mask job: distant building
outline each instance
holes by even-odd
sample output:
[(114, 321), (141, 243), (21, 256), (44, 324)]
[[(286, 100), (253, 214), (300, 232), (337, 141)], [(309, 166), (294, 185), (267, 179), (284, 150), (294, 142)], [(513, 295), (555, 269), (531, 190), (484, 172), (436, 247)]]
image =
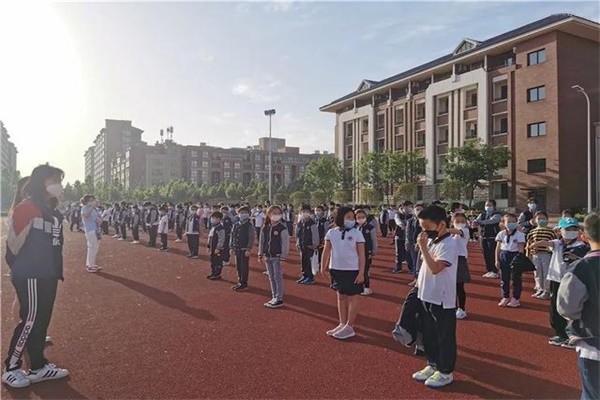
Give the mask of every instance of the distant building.
[[(142, 130), (132, 126), (131, 121), (105, 119), (105, 127), (101, 129), (94, 141), (93, 152), (93, 181), (95, 185), (102, 183), (107, 183), (113, 181), (112, 176), (112, 163), (116, 158), (118, 153), (125, 151), (134, 145), (141, 143)], [(86, 153), (86, 163), (91, 154)]]
[(85, 161), (85, 178), (86, 180), (91, 179), (93, 183), (94, 175), (94, 167), (95, 169), (94, 154), (95, 148), (94, 146), (90, 146), (86, 151), (84, 155)]
[(1, 143), (0, 142), (1, 154), (1, 169), (2, 173), (7, 173), (11, 174), (17, 172), (17, 151), (16, 147), (10, 140), (10, 136), (7, 131), (2, 121), (0, 121)]

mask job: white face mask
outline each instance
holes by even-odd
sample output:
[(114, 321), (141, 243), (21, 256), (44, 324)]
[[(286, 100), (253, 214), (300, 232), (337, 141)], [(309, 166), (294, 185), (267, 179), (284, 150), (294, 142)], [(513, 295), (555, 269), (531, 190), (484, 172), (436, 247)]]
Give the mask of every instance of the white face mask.
[(58, 198), (60, 197), (63, 191), (63, 187), (61, 183), (57, 183), (59, 184), (53, 184), (46, 187), (47, 192), (52, 196)]
[(466, 224), (464, 223), (458, 223), (456, 224), (455, 225), (456, 229), (461, 229), (466, 227)]
[(279, 214), (275, 214), (275, 215), (270, 216), (271, 221), (276, 222), (280, 221), (282, 217), (283, 216)]
[(579, 236), (579, 232), (575, 231), (563, 231), (562, 236), (567, 240), (573, 240), (577, 238)]

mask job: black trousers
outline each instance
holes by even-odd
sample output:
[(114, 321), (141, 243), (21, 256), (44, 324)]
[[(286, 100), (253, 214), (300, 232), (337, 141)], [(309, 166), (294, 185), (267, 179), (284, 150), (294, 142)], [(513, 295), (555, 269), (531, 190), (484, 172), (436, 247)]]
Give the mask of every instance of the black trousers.
[(120, 230), (120, 226), (118, 222), (117, 222), (113, 224), (115, 231), (116, 235), (118, 235), (118, 237), (121, 237)]
[(167, 243), (168, 238), (168, 234), (164, 233), (162, 233), (160, 234), (161, 244), (161, 249), (166, 249), (168, 248)]
[(395, 238), (394, 241), (395, 245), (396, 265), (396, 269), (401, 270), (402, 268), (402, 263), (406, 260), (406, 256), (405, 239), (403, 238)]
[(176, 233), (177, 239), (182, 240), (183, 232), (183, 228), (179, 223), (176, 227)]
[(566, 329), (567, 325), (567, 320), (561, 316), (558, 312), (557, 307), (557, 295), (560, 285), (558, 282), (550, 281), (551, 300), (550, 305), (550, 322), (551, 326), (555, 331), (556, 335), (566, 339), (567, 337)]
[(19, 305), (19, 313), (21, 320), (15, 329), (9, 346), (8, 355), (5, 361), (6, 370), (13, 370), (21, 368), (23, 355), (25, 348), (29, 356), (31, 369), (38, 369), (49, 363), (44, 356), (45, 339), (51, 318), (57, 290), (57, 279), (12, 278), (12, 282), (17, 294)]
[(456, 308), (444, 309), (443, 306), (425, 302), (422, 302), (423, 311), (422, 316), (423, 342), (425, 354), (429, 365), (446, 374), (453, 372), (455, 366), (457, 353), (456, 336)]
[(70, 230), (73, 231), (73, 227), (76, 225), (78, 231), (80, 228), (80, 224), (79, 219), (74, 218), (74, 219), (71, 220), (70, 226)]
[(157, 237), (158, 227), (157, 225), (150, 225), (152, 226), (148, 227), (149, 239), (148, 246), (151, 247), (156, 247), (156, 241)]
[(223, 265), (223, 263), (222, 254), (218, 254), (218, 255), (213, 252), (211, 252), (210, 260), (211, 262), (211, 272), (213, 276), (220, 276), (222, 271)]
[(263, 228), (259, 227), (255, 227), (256, 233), (256, 242), (258, 246), (260, 242), (260, 237), (261, 229)]
[(190, 254), (190, 255), (194, 256), (198, 256), (199, 252), (199, 234), (187, 234), (187, 241)]
[(101, 225), (102, 233), (106, 235), (110, 234), (109, 233), (109, 225), (108, 221), (102, 221)]
[(371, 257), (368, 253), (366, 256), (364, 275), (364, 287), (366, 288), (370, 288), (370, 281), (369, 272), (371, 267), (372, 261)]
[(230, 261), (230, 249), (229, 245), (231, 236), (226, 234), (224, 246), (222, 252), (222, 260), (225, 262), (229, 263)]
[(120, 229), (121, 235), (120, 237), (125, 240), (127, 236), (127, 227), (124, 223), (120, 225)]
[(312, 272), (311, 260), (310, 259), (313, 255), (315, 251), (310, 248), (300, 248), (301, 258), (301, 271), (304, 278), (310, 279), (314, 279), (314, 275)]
[(139, 241), (139, 227), (133, 227), (132, 230), (132, 234), (134, 241)]
[(237, 272), (238, 272), (238, 283), (244, 286), (247, 286), (248, 282), (249, 268), (249, 257), (245, 256), (245, 250), (236, 250), (235, 252)]
[(466, 300), (466, 293), (464, 287), (464, 282), (461, 282), (456, 284), (456, 288), (458, 303), (458, 307), (463, 310), (465, 310)]
[(482, 238), (481, 245), (483, 253), (487, 271), (490, 272), (499, 273), (495, 265), (495, 255), (496, 243), (495, 238)]
[(387, 237), (388, 231), (388, 227), (387, 223), (381, 223), (379, 224), (381, 232), (383, 238)]

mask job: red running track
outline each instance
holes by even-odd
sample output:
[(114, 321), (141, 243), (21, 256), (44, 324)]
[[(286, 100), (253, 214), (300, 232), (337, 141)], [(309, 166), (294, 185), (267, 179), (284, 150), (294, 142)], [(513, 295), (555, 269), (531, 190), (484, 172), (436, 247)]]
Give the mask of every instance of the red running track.
[[(481, 257), (475, 246), (471, 246), (470, 264), (473, 282), (467, 285), (467, 319), (458, 322), (458, 359), (454, 384), (436, 391), (412, 380), (410, 375), (424, 366), (424, 360), (413, 356), (412, 351), (397, 344), (390, 335), (411, 278), (406, 274), (395, 275), (390, 272), (393, 251), (388, 239), (380, 239), (381, 254), (376, 257), (372, 270), (374, 295), (362, 299), (356, 338), (343, 342), (327, 337), (325, 331), (337, 325), (335, 295), (323, 280), (311, 287), (294, 284), (300, 269), (296, 251), (285, 265), (286, 291), (284, 309), (269, 310), (262, 305), (270, 296), (268, 281), (254, 255), (251, 261), (250, 292), (235, 293), (230, 288), (237, 278), (233, 267), (225, 267), (223, 281), (213, 282), (206, 279), (209, 268), (205, 254), (198, 260), (187, 260), (187, 244), (170, 242), (172, 252), (164, 253), (107, 237), (102, 239), (98, 263), (105, 269), (97, 275), (84, 272), (85, 242), (83, 234), (66, 232), (65, 259), (65, 282), (61, 284), (49, 333), (55, 342), (47, 351), (48, 359), (71, 370), (68, 380), (40, 383), (21, 390), (2, 388), (2, 398), (102, 399), (107, 398), (133, 399), (234, 398), (392, 399), (411, 398), (577, 398), (580, 386), (574, 351), (547, 345), (547, 338), (552, 332), (548, 325), (548, 302), (530, 299), (533, 278), (530, 274), (524, 277), (523, 307), (519, 309), (498, 308), (500, 282), (481, 278), (483, 271)], [(2, 357), (15, 324), (11, 309), (14, 293), (8, 277), (8, 268), (3, 261), (2, 298)]]

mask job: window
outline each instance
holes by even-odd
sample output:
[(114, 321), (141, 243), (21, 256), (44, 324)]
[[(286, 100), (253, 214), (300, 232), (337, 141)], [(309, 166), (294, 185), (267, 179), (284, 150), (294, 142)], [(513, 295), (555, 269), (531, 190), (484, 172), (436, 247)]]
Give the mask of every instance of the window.
[(425, 119), (425, 103), (420, 103), (416, 105), (416, 120), (421, 120)]
[(241, 167), (239, 162), (235, 162), (234, 165), (234, 169), (239, 170)]
[(527, 101), (529, 102), (533, 102), (545, 99), (545, 86), (541, 86), (529, 89), (528, 88), (527, 95)]
[(376, 129), (379, 130), (383, 130), (385, 127), (385, 114), (382, 113), (377, 115), (377, 125)]
[(421, 185), (417, 185), (416, 189), (417, 195), (417, 200), (422, 200), (423, 198), (423, 186)]
[(403, 125), (404, 123), (404, 108), (402, 107), (398, 107), (395, 109), (394, 116), (395, 120), (395, 125)]
[(438, 144), (444, 144), (448, 143), (448, 138), (449, 134), (448, 127), (446, 126), (442, 127), (439, 127), (438, 130), (437, 138)]
[(224, 173), (224, 177), (225, 179), (229, 179), (231, 176), (231, 175), (230, 171), (225, 171)]
[(506, 100), (508, 96), (508, 88), (507, 81), (502, 81), (494, 83), (493, 88), (493, 100), (495, 101), (499, 101)]
[(492, 185), (492, 198), (497, 199), (507, 199), (508, 197), (508, 183), (506, 182), (493, 182)]
[(381, 138), (376, 140), (376, 147), (375, 151), (377, 152), (381, 152), (385, 151), (385, 139), (383, 138)]
[(360, 120), (361, 126), (361, 133), (368, 133), (368, 118), (364, 118)]
[(416, 132), (416, 146), (417, 148), (421, 147), (425, 147), (425, 131), (423, 130)]
[(202, 151), (202, 157), (207, 157), (209, 156), (208, 151)]
[(352, 145), (348, 145), (347, 147), (346, 145), (346, 159), (352, 159), (353, 157), (353, 147)]
[(255, 170), (260, 170), (264, 167), (259, 163), (256, 163), (254, 167)]
[(231, 167), (231, 163), (229, 162), (224, 162), (224, 168), (226, 169), (230, 169)]
[(503, 116), (495, 116), (493, 119), (493, 135), (497, 135), (506, 134), (508, 130), (508, 119), (506, 115), (501, 115)]
[(465, 126), (466, 126), (465, 134), (465, 138), (469, 139), (478, 137), (477, 136), (477, 122), (472, 121), (470, 122), (466, 122)]
[(546, 159), (544, 158), (542, 159), (536, 159), (528, 160), (527, 163), (527, 172), (530, 173), (538, 173), (545, 172), (546, 170)]
[(262, 160), (262, 156), (259, 154), (255, 154), (254, 158), (256, 162), (257, 161), (261, 161)]
[(193, 150), (191, 152), (191, 156), (192, 158), (196, 158), (197, 156), (197, 151)]
[(349, 122), (344, 124), (344, 130), (346, 139), (347, 138), (352, 138), (353, 134), (353, 126), (352, 122)]
[(544, 122), (540, 122), (536, 123), (528, 124), (527, 129), (527, 135), (528, 137), (532, 137), (545, 136), (546, 134), (546, 123)]
[(438, 105), (437, 107), (438, 115), (446, 115), (448, 112), (448, 107), (449, 101), (448, 97), (438, 98)]
[(444, 169), (446, 162), (446, 155), (439, 155), (437, 161), (437, 172), (438, 174), (442, 174), (444, 173)]
[(395, 137), (395, 150), (404, 150), (404, 135), (398, 135), (396, 136)]
[(470, 90), (466, 92), (465, 99), (466, 104), (465, 106), (466, 108), (470, 108), (477, 107), (477, 90)]
[(543, 63), (546, 59), (545, 49), (541, 49), (534, 52), (528, 53), (528, 66)]
[(191, 163), (191, 167), (193, 168), (197, 168), (198, 164), (197, 160), (192, 160)]
[(234, 177), (235, 179), (239, 179), (241, 177), (241, 173), (239, 171), (235, 171), (234, 173)]

